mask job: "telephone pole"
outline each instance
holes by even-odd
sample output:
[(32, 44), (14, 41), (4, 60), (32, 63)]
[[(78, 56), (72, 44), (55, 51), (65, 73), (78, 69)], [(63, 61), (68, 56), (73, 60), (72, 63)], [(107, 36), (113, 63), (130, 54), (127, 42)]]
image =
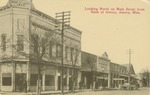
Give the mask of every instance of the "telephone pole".
[(61, 55), (61, 94), (63, 95), (64, 91), (64, 89), (63, 84), (64, 86), (63, 79), (63, 71), (64, 65), (63, 67), (64, 61), (63, 53), (64, 39), (64, 30), (68, 27), (65, 27), (70, 25), (70, 12), (72, 11), (64, 11), (66, 12), (62, 12), (56, 13), (56, 20), (58, 20), (58, 24), (61, 24), (60, 28), (61, 26), (61, 43), (62, 45), (61, 50), (62, 48), (61, 52), (62, 50)]
[(130, 75), (131, 69), (130, 71), (131, 63), (131, 49), (129, 49), (129, 69), (128, 76), (129, 74), (128, 82), (130, 85)]

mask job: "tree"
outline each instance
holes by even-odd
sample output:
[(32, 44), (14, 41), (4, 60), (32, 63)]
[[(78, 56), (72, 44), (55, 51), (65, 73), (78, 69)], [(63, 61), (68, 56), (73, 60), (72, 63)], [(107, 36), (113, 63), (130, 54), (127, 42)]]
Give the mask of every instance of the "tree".
[(79, 46), (76, 45), (74, 48), (71, 48), (71, 66), (72, 64), (71, 70), (72, 68), (71, 73), (71, 83), (70, 81), (71, 85), (70, 83), (71, 87), (71, 92), (74, 92), (75, 90), (75, 84), (77, 80), (77, 76), (76, 67), (78, 65), (79, 59), (81, 52), (80, 54), (81, 50), (80, 52), (81, 48), (80, 50)]
[(150, 85), (150, 71), (147, 69), (146, 68), (143, 72), (143, 76), (142, 80), (143, 86), (149, 87)]
[[(52, 57), (49, 57), (49, 53), (51, 52), (48, 52), (50, 48), (50, 45), (52, 45), (51, 43), (58, 40), (56, 40), (56, 35), (53, 30), (49, 31), (46, 30), (44, 26), (39, 26), (43, 29), (41, 29), (36, 26), (34, 26), (32, 31), (29, 37), (30, 37), (29, 39), (31, 52), (30, 57), (29, 57), (31, 61), (32, 62), (36, 63), (36, 64), (38, 68), (38, 79), (37, 86), (38, 94), (40, 95), (41, 83), (40, 84), (41, 78), (41, 71), (44, 69), (41, 69), (42, 66), (46, 60), (45, 59), (45, 58), (49, 58), (49, 59)], [(47, 67), (46, 69), (48, 69)], [(43, 31), (44, 30), (46, 31)]]
[(22, 55), (28, 58), (30, 62), (35, 63), (37, 67), (38, 72), (37, 87), (37, 94), (40, 95), (41, 83), (41, 71), (49, 68), (42, 69), (42, 67), (46, 61), (48, 61), (55, 58), (50, 57), (50, 48), (52, 44), (50, 43), (54, 42), (58, 42), (58, 35), (57, 37), (54, 29), (50, 29), (45, 26), (42, 24), (36, 19), (31, 19), (30, 17), (30, 21), (29, 28), (27, 28), (27, 25), (25, 23), (19, 24), (18, 33), (22, 35), (23, 35), (24, 42), (29, 45), (29, 52), (23, 51), (22, 51), (17, 47), (20, 45), (16, 44), (14, 45), (15, 44), (11, 43), (13, 46), (13, 49), (20, 55)]
[(88, 54), (87, 57), (87, 63), (90, 64), (91, 71), (92, 75), (92, 89), (94, 90), (95, 89), (96, 75), (96, 66), (97, 56), (96, 55)]

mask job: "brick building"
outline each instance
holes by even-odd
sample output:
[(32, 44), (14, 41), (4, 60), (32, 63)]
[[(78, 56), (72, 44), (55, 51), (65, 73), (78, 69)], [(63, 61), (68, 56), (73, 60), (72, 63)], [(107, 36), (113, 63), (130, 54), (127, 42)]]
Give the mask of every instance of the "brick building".
[[(0, 8), (0, 42), (1, 46), (0, 53), (0, 90), (3, 91), (17, 91), (21, 90), (22, 86), (23, 86), (24, 82), (27, 82), (27, 90), (30, 91), (35, 91), (36, 89), (36, 84), (38, 77), (38, 68), (37, 64), (39, 59), (33, 54), (38, 53), (34, 51), (37, 49), (40, 51), (39, 53), (43, 52), (44, 48), (43, 50), (42, 44), (46, 41), (45, 36), (46, 38), (48, 35), (52, 35), (50, 39), (48, 39), (49, 43), (49, 47), (45, 49), (46, 53), (43, 54), (42, 61), (40, 61), (41, 66), (40, 67), (41, 73), (40, 78), (41, 76), (41, 82), (42, 88), (40, 88), (44, 91), (49, 90), (59, 90), (61, 85), (60, 81), (61, 53), (61, 31), (55, 29), (55, 25), (56, 26), (58, 21), (54, 18), (42, 12), (37, 10), (32, 3), (32, 1), (26, 0), (9, 0), (7, 4), (4, 6)], [(64, 29), (64, 41), (65, 39), (64, 46), (64, 77), (63, 75), (64, 81), (64, 85), (65, 89), (69, 89), (69, 82), (72, 72), (72, 65), (74, 61), (72, 58), (78, 51), (78, 55), (75, 62), (76, 62), (74, 66), (76, 71), (75, 77), (76, 79), (76, 87), (78, 87), (78, 84), (80, 80), (81, 73), (79, 69), (80, 69), (81, 63), (81, 53), (80, 55), (81, 47), (81, 31), (69, 25), (68, 29)], [(32, 37), (38, 38), (34, 41), (38, 40), (41, 41), (41, 42), (38, 49), (35, 45), (35, 43), (32, 43), (33, 39)]]

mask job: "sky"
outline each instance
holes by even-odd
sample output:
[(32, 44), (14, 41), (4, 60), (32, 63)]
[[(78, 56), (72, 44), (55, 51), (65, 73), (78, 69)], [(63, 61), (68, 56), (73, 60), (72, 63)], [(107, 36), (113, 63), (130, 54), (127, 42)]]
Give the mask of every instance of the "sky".
[[(148, 0), (33, 0), (33, 5), (34, 3), (35, 8), (53, 17), (55, 17), (55, 13), (65, 11), (71, 11), (71, 26), (72, 26), (82, 31), (82, 36), (81, 43), (82, 51), (84, 51), (95, 54), (99, 56), (100, 56), (105, 52), (107, 52), (109, 59), (113, 62), (120, 64), (128, 64), (129, 62), (129, 49), (131, 49), (131, 62), (134, 67), (135, 72), (137, 73), (143, 70), (144, 69), (148, 69), (150, 68), (149, 63), (150, 65), (150, 1)], [(0, 6), (2, 6), (6, 4), (8, 0), (0, 0)], [(124, 14), (119, 13), (119, 9), (123, 9)], [(131, 13), (136, 10), (136, 14)], [(95, 10), (92, 12), (89, 10), (91, 9)], [(115, 11), (118, 14), (114, 14)], [(107, 12), (105, 10), (109, 9)], [(95, 12), (100, 12), (98, 13), (93, 13)], [(104, 13), (100, 13), (103, 12), (104, 10)], [(112, 9), (114, 10), (109, 10)]]

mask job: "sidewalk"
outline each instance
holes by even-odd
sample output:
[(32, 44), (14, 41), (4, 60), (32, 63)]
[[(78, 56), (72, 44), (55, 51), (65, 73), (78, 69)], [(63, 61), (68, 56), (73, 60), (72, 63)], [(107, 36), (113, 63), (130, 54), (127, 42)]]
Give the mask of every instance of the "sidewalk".
[[(0, 95), (36, 95), (36, 92), (26, 92), (28, 93), (20, 92), (0, 92)], [(61, 93), (60, 89), (59, 91), (43, 91), (42, 90), (41, 95), (47, 95), (52, 94), (50, 95), (57, 94), (61, 94)], [(75, 90), (75, 92), (79, 92), (92, 91), (92, 89), (84, 89), (80, 90)], [(64, 93), (72, 93), (67, 90), (65, 90)]]

